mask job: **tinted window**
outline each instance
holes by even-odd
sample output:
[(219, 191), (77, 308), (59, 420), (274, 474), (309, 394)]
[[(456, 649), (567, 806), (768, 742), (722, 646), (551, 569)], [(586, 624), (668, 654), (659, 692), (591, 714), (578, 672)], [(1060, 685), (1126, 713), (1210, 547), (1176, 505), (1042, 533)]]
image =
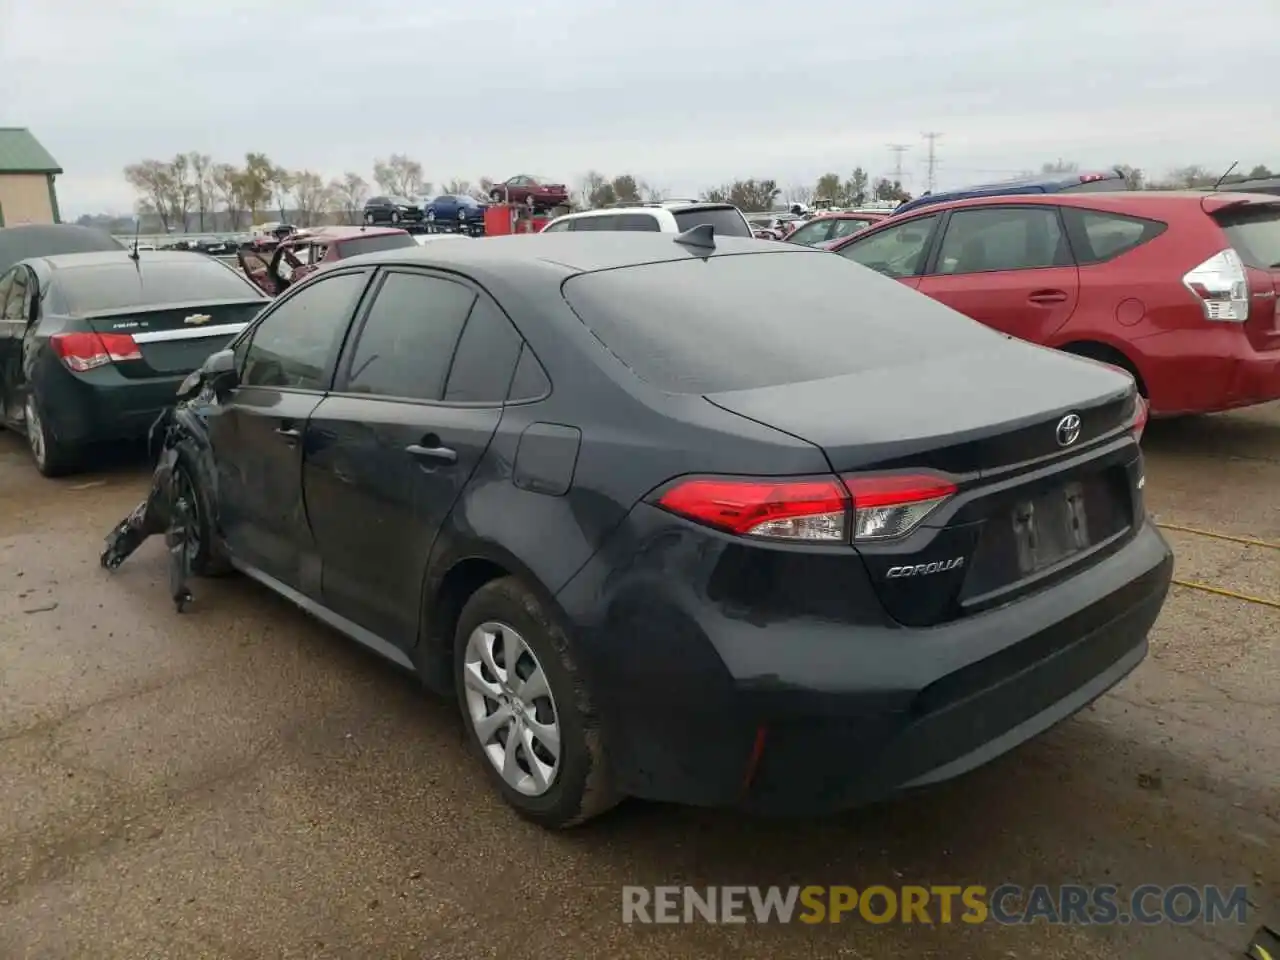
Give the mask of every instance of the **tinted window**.
[(397, 233), (354, 238), (341, 241), (339, 245), (339, 252), (341, 257), (346, 258), (363, 254), (415, 246), (416, 244), (412, 236), (407, 233)]
[(1083, 264), (1102, 262), (1129, 251), (1161, 234), (1167, 228), (1165, 223), (1140, 218), (1063, 206), (1061, 210), (1071, 232), (1076, 259)]
[(935, 214), (914, 219), (854, 241), (838, 250), (840, 255), (887, 276), (896, 278), (916, 275), (923, 266), (928, 244), (939, 217)]
[(802, 247), (784, 251), (672, 261), (576, 275), (563, 284), (564, 295), (576, 314), (608, 349), (600, 352), (604, 364), (611, 353), (643, 379), (664, 390), (683, 393), (707, 393), (805, 381), (934, 358), (953, 357), (1001, 336), (904, 286), (853, 266), (842, 258)]
[(841, 238), (855, 234), (870, 227), (875, 221), (852, 218), (842, 218), (834, 221), (830, 239)]
[(263, 295), (242, 276), (219, 262), (204, 255), (182, 255), (181, 262), (148, 262), (145, 254), (137, 265), (123, 255), (118, 263), (86, 266), (62, 267), (54, 271), (52, 285), (56, 287), (60, 299), (70, 313), (123, 310), (131, 308), (172, 303), (196, 303), (204, 301), (260, 299)]
[(788, 239), (792, 242), (808, 245), (815, 244), (828, 239), (832, 225), (832, 221), (824, 220), (810, 223), (800, 227), (792, 233)]
[(451, 402), (482, 402), (500, 404), (506, 399), (523, 340), (506, 317), (491, 300), (483, 296), (478, 298), (468, 318), (450, 369), (444, 399)]
[(635, 213), (633, 214), (622, 214), (614, 218), (615, 222), (613, 229), (617, 230), (639, 232), (661, 232), (657, 219), (649, 214)]
[(366, 273), (331, 275), (299, 289), (284, 300), (258, 323), (249, 340), (239, 346), (241, 382), (248, 386), (287, 387), (314, 390), (328, 389), (330, 369), (356, 303), (367, 281)]
[(550, 381), (541, 365), (526, 343), (522, 349), (507, 399), (512, 402), (541, 399), (551, 391)]
[(107, 233), (97, 229), (64, 224), (60, 225), (30, 225), (0, 229), (0, 271), (5, 271), (21, 260), (29, 258), (74, 253), (124, 250), (122, 244)]
[(940, 249), (936, 270), (938, 274), (959, 274), (1047, 267), (1071, 263), (1069, 253), (1056, 208), (1052, 207), (997, 208), (953, 211)]
[(573, 232), (594, 231), (612, 231), (618, 229), (616, 225), (619, 218), (615, 215), (581, 217), (574, 221)]
[(678, 230), (684, 232), (696, 226), (711, 223), (716, 236), (753, 237), (752, 233), (741, 213), (733, 207), (673, 211)]
[(1261, 269), (1280, 269), (1280, 206), (1269, 205), (1251, 210), (1247, 209), (1219, 214), (1217, 218), (1229, 241), (1247, 265)]
[(445, 279), (409, 273), (391, 273), (386, 276), (367, 315), (353, 351), (345, 391), (383, 396), (424, 400), (441, 400), (445, 381), (462, 329), (476, 296), (469, 287)]

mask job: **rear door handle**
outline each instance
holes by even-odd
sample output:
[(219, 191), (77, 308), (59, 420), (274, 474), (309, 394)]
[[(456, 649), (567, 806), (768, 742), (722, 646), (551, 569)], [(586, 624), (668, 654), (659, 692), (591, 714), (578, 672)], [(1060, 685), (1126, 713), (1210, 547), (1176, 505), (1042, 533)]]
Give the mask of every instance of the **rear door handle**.
[(1040, 304), (1062, 303), (1068, 300), (1068, 295), (1065, 291), (1057, 290), (1041, 290), (1031, 293), (1028, 298), (1030, 302)]
[(457, 454), (455, 450), (437, 444), (428, 446), (417, 444), (412, 444), (404, 448), (406, 452), (417, 458), (437, 461), (442, 463), (453, 464), (457, 462)]
[(299, 430), (293, 428), (283, 427), (277, 427), (274, 432), (283, 439), (286, 443), (293, 444), (297, 443), (301, 435)]

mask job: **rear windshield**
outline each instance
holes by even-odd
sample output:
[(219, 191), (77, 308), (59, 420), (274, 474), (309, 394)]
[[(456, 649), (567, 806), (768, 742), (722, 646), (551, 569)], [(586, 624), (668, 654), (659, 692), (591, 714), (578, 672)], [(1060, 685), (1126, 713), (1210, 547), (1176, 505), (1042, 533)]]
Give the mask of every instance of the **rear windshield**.
[(16, 263), (27, 258), (79, 253), (124, 250), (123, 244), (104, 231), (64, 225), (43, 225), (0, 229), (0, 273), (5, 272)]
[(567, 281), (562, 290), (573, 311), (614, 356), (644, 380), (670, 393), (714, 393), (813, 380), (900, 364), (904, 370), (904, 390), (910, 392), (910, 366), (929, 358), (955, 356), (999, 335), (901, 284), (841, 257), (800, 247), (793, 251), (692, 258), (577, 275)]
[(686, 231), (696, 226), (710, 223), (713, 227), (714, 233), (719, 236), (752, 237), (753, 235), (741, 213), (734, 207), (708, 208), (689, 210), (673, 211), (679, 232)]
[(148, 263), (144, 255), (138, 265), (123, 257), (121, 263), (61, 268), (55, 271), (52, 284), (56, 307), (60, 311), (74, 314), (123, 310), (138, 307), (234, 300), (246, 301), (263, 299), (261, 291), (223, 264), (199, 254), (182, 255), (187, 262)]
[(1248, 266), (1263, 269), (1280, 269), (1280, 205), (1269, 204), (1257, 209), (1226, 212), (1216, 218), (1226, 234), (1230, 243)]
[(364, 254), (415, 246), (416, 242), (412, 236), (406, 233), (378, 235), (345, 239), (338, 242), (340, 256), (344, 258), (352, 257)]

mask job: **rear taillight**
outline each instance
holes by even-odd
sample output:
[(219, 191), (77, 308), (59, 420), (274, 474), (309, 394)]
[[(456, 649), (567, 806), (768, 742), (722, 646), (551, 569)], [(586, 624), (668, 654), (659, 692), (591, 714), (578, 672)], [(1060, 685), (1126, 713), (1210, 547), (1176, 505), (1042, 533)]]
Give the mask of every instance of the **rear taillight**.
[(115, 362), (143, 359), (139, 347), (129, 334), (100, 334), (92, 332), (55, 333), (50, 339), (52, 348), (68, 369), (78, 372), (85, 372)]
[(1206, 319), (1213, 321), (1244, 322), (1249, 318), (1249, 291), (1246, 271), (1243, 261), (1234, 249), (1227, 248), (1191, 270), (1183, 278), (1183, 283), (1200, 301)]
[(926, 473), (914, 474), (846, 475), (842, 478), (852, 497), (854, 509), (853, 538), (855, 542), (899, 538), (912, 531), (931, 513), (957, 491), (956, 485), (943, 477)]
[(677, 483), (659, 497), (658, 505), (673, 513), (736, 535), (793, 542), (840, 543), (887, 540), (905, 536), (957, 491), (955, 484), (943, 477), (925, 473), (875, 475), (852, 474), (837, 478), (696, 478)]
[(849, 541), (849, 494), (835, 477), (827, 479), (754, 479), (710, 478), (692, 479), (679, 483), (661, 496), (659, 505), (676, 514), (734, 534), (783, 540), (838, 543)]
[(1136, 440), (1140, 442), (1149, 418), (1149, 403), (1140, 395), (1135, 397), (1135, 411), (1133, 420), (1131, 430)]

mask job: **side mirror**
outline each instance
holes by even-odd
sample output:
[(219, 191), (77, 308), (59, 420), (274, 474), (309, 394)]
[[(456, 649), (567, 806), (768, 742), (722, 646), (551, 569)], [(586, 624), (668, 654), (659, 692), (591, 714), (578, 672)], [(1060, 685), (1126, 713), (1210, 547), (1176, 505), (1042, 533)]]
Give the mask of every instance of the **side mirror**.
[(233, 349), (225, 349), (210, 355), (205, 361), (201, 368), (201, 377), (204, 383), (208, 384), (215, 393), (220, 395), (232, 389), (238, 385), (238, 372), (236, 368), (236, 356)]

